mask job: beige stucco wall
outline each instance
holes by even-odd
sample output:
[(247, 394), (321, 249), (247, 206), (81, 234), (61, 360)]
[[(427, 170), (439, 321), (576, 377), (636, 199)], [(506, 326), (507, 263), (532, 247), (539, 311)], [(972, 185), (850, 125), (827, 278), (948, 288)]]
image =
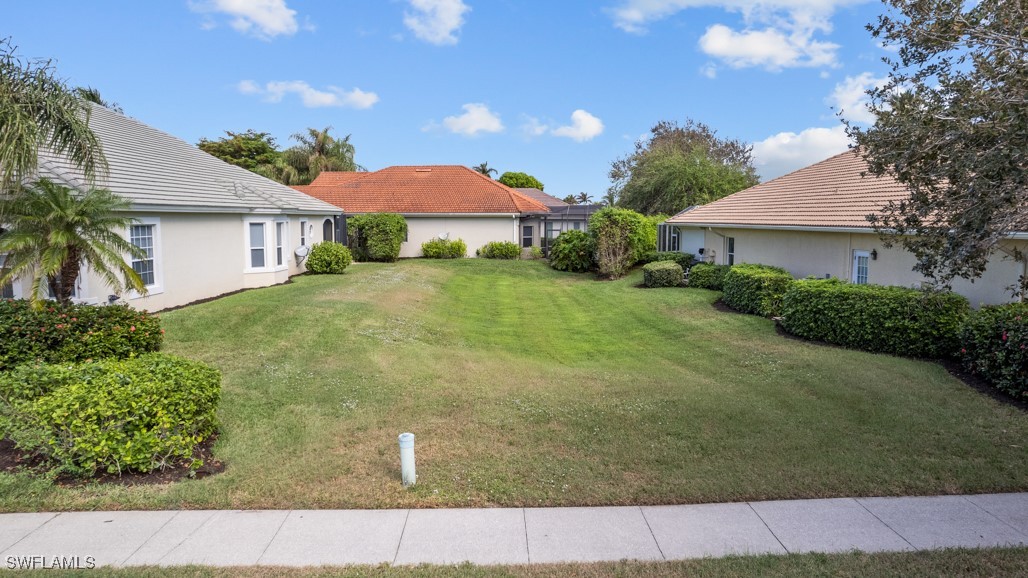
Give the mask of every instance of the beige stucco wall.
[[(912, 270), (916, 260), (911, 254), (898, 247), (886, 248), (875, 234), (841, 233), (722, 228), (704, 230), (705, 260), (721, 264), (727, 263), (725, 237), (735, 238), (735, 263), (758, 263), (783, 267), (797, 277), (829, 275), (846, 280), (852, 280), (853, 251), (877, 251), (877, 259), (869, 262), (868, 283), (916, 287), (926, 279)], [(1008, 287), (1016, 283), (1024, 267), (1001, 251), (996, 251), (983, 277), (972, 282), (957, 279), (953, 285), (953, 290), (966, 296), (973, 305), (1006, 303), (1014, 300)], [(1009, 241), (1005, 246), (1017, 246), (1028, 251), (1028, 241)], [(697, 229), (681, 228), (686, 231)]]
[(510, 241), (520, 244), (520, 219), (510, 215), (504, 216), (437, 217), (404, 216), (408, 226), (408, 240), (401, 244), (400, 258), (421, 257), (421, 245), (426, 242), (442, 234), (448, 234), (449, 240), (463, 239), (467, 246), (469, 257), (474, 257), (477, 250), (487, 243), (495, 241)]
[[(148, 213), (131, 215), (146, 223), (155, 223), (159, 226), (155, 245), (158, 286), (149, 295), (122, 294), (121, 298), (134, 307), (156, 311), (246, 288), (266, 286), (284, 282), (291, 276), (305, 271), (303, 264), (297, 264), (294, 251), (300, 244), (300, 220), (306, 220), (314, 229), (308, 235), (308, 245), (322, 240), (321, 222), (329, 216), (281, 216), (287, 223), (287, 240), (284, 245), (285, 267), (267, 272), (247, 272), (248, 257), (246, 241), (247, 227), (245, 218), (275, 223), (276, 215), (245, 217), (239, 214)], [(79, 285), (81, 302), (103, 303), (113, 291), (94, 273), (87, 270)], [(267, 262), (273, 263), (275, 258), (273, 223), (268, 236)], [(27, 280), (22, 280), (17, 290), (18, 296), (27, 296), (30, 288)]]

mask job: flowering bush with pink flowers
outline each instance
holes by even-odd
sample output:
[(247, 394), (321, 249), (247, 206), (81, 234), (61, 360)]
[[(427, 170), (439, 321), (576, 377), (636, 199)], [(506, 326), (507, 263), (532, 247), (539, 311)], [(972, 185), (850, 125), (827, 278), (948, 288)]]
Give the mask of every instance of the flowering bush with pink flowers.
[(124, 358), (159, 350), (163, 339), (163, 332), (157, 315), (144, 311), (138, 311), (122, 305), (101, 306), (79, 305), (62, 306), (56, 303), (46, 303), (42, 309), (35, 309), (25, 300), (0, 300), (0, 335), (3, 341), (0, 350), (0, 371), (7, 371), (22, 363), (31, 362), (59, 363), (114, 358)]
[(1017, 398), (1028, 400), (1028, 303), (1016, 303), (1007, 305), (984, 307), (971, 314), (963, 326), (960, 336), (960, 356), (964, 366), (967, 370), (982, 377), (997, 388)]

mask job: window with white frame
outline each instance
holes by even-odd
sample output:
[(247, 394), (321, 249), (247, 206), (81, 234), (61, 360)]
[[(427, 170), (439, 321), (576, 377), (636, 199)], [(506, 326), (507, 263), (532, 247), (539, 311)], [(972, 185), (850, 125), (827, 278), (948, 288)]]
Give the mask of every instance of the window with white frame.
[(680, 230), (676, 227), (668, 227), (668, 245), (667, 250), (669, 251), (678, 252), (680, 249)]
[(734, 265), (735, 259), (735, 241), (734, 237), (725, 237), (725, 264), (730, 265)]
[(532, 247), (534, 239), (534, 227), (531, 225), (524, 225), (522, 228), (522, 248)]
[(581, 230), (581, 225), (583, 224), (579, 221), (575, 221), (574, 220), (573, 225), (574, 230)]
[(307, 246), (308, 224), (308, 220), (300, 220), (300, 246)]
[(264, 268), (266, 264), (265, 237), (265, 223), (261, 222), (253, 222), (248, 223), (249, 253), (249, 262), (250, 268), (257, 269)]
[(868, 280), (870, 255), (869, 251), (854, 251), (852, 278), (852, 282), (859, 284), (867, 284)]
[(285, 264), (284, 242), (286, 234), (285, 230), (286, 226), (286, 222), (275, 222), (275, 236), (276, 258), (276, 265), (280, 267)]
[(135, 224), (130, 226), (130, 242), (145, 253), (141, 256), (132, 256), (131, 267), (141, 278), (145, 286), (152, 286), (156, 284), (156, 279), (154, 242), (155, 224)]

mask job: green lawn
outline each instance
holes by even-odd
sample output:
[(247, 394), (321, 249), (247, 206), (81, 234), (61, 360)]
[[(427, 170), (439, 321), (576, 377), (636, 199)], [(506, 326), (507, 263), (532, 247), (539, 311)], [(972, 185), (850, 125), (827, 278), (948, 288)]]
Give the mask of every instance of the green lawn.
[[(1028, 420), (1024, 413), (971, 390), (936, 364), (813, 345), (779, 337), (769, 320), (713, 310), (716, 293), (689, 289), (639, 289), (639, 273), (614, 283), (550, 271), (542, 262), (420, 261), (354, 265), (342, 276), (302, 277), (288, 285), (247, 292), (163, 315), (167, 351), (209, 362), (224, 371), (223, 432), (216, 448), (228, 471), (205, 479), (148, 487), (93, 486), (66, 488), (23, 474), (0, 474), (0, 511), (90, 509), (219, 508), (349, 508), (651, 504), (842, 496), (993, 492), (1028, 490)], [(419, 484), (408, 492), (399, 485), (397, 433), (416, 433)]]
[(812, 554), (781, 556), (768, 555), (665, 562), (634, 562), (488, 567), (466, 565), (401, 567), (397, 566), (359, 566), (344, 568), (305, 568), (245, 567), (221, 568), (201, 567), (100, 569), (79, 571), (46, 571), (46, 575), (95, 577), (242, 578), (334, 578), (546, 578), (550, 577), (595, 578), (606, 576), (641, 578), (672, 576), (736, 577), (740, 576), (769, 577), (798, 577), (826, 576), (841, 577), (894, 576), (907, 578), (949, 576), (973, 577), (1014, 576), (1023, 574), (1028, 562), (1028, 548), (1003, 549), (959, 549), (898, 553), (880, 553)]

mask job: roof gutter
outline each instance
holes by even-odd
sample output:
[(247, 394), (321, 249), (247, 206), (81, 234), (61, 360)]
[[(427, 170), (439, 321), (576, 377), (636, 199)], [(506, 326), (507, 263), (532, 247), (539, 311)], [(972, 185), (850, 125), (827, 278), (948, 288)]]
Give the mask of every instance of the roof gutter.
[[(802, 226), (782, 225), (762, 225), (711, 223), (676, 223), (669, 220), (665, 224), (682, 227), (691, 227), (701, 229), (721, 228), (726, 229), (746, 229), (769, 230), (799, 231), (816, 232), (876, 234), (874, 230), (869, 227)], [(1028, 232), (1014, 232), (1006, 235), (1007, 239), (1022, 240), (1028, 240)]]
[(323, 210), (288, 208), (277, 209), (263, 208), (249, 208), (234, 206), (169, 205), (142, 204), (132, 204), (131, 208), (125, 212), (185, 213), (194, 213), (241, 214), (245, 215), (260, 214), (277, 215), (281, 214), (296, 215), (333, 215), (341, 213), (342, 209), (331, 207)]

